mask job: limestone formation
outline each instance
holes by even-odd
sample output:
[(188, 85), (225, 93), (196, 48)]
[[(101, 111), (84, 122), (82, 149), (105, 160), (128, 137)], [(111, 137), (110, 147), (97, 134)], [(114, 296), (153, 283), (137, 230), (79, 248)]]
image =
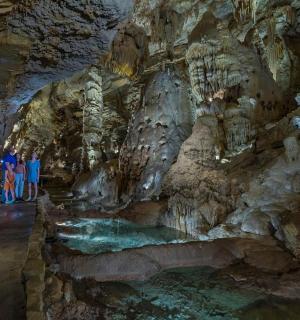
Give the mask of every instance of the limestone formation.
[(292, 163), (298, 160), (299, 158), (300, 151), (299, 142), (298, 142), (296, 137), (287, 137), (284, 141), (285, 151), (287, 158), (288, 162)]
[[(130, 309), (132, 304), (121, 295), (132, 293), (123, 282), (114, 288), (120, 298), (117, 303), (110, 292), (106, 295), (102, 281), (115, 280), (143, 280), (164, 270), (174, 267), (201, 265), (224, 268), (217, 276), (229, 275), (241, 287), (250, 285), (259, 292), (291, 298), (299, 297), (300, 215), (300, 130), (300, 3), (295, 0), (276, 1), (256, 0), (69, 0), (61, 1), (39, 0), (0, 0), (0, 145), (14, 145), (26, 159), (34, 150), (39, 154), (43, 174), (54, 177), (53, 186), (58, 182), (70, 190), (71, 201), (67, 203), (58, 202), (48, 210), (46, 225), (48, 234), (42, 251), (30, 252), (31, 258), (46, 259), (41, 265), (45, 280), (45, 295), (28, 298), (28, 312), (38, 312), (30, 315), (43, 316), (43, 309), (49, 319), (112, 319), (120, 299), (128, 312), (119, 318), (135, 318)], [(179, 230), (180, 240), (193, 240), (192, 243), (150, 246), (100, 254), (90, 255), (68, 248), (59, 236), (68, 221), (74, 218), (109, 219), (113, 224), (124, 219), (135, 223)], [(112, 234), (107, 237), (99, 235), (92, 239), (93, 245), (100, 246), (103, 241), (115, 240)], [(148, 303), (156, 310), (151, 317), (156, 317), (157, 299)], [(83, 232), (79, 247), (85, 244), (87, 228)], [(132, 244), (126, 231), (124, 239)], [(74, 206), (82, 203), (81, 211)], [(32, 306), (37, 301), (38, 310)]]
[(181, 144), (188, 135), (192, 126), (192, 107), (189, 101), (187, 89), (187, 84), (179, 77), (178, 73), (171, 68), (163, 72), (156, 73), (145, 91), (145, 95), (139, 108), (133, 116), (128, 133), (121, 150), (120, 167), (128, 184), (128, 191), (133, 193), (134, 196), (139, 199), (146, 199), (159, 196), (163, 177), (176, 157)]
[(223, 91), (229, 87), (235, 86), (241, 82), (242, 76), (236, 66), (236, 59), (230, 54), (229, 49), (233, 44), (227, 36), (221, 43), (216, 40), (203, 40), (199, 43), (193, 43), (188, 50), (186, 58), (189, 65), (189, 72), (192, 86), (194, 91), (199, 98), (203, 100), (212, 99), (219, 91)]
[(102, 138), (101, 132), (102, 124), (103, 101), (102, 82), (102, 78), (98, 70), (95, 68), (90, 70), (88, 74), (89, 78), (85, 86), (85, 99), (82, 114), (83, 112), (82, 138), (82, 151), (83, 149), (82, 158), (82, 162), (81, 166), (84, 170), (84, 160), (86, 157), (87, 161), (89, 170), (93, 170), (93, 169), (100, 161), (102, 156), (100, 147)]
[(241, 150), (241, 148), (246, 146), (250, 140), (251, 136), (251, 122), (246, 117), (241, 114), (240, 108), (232, 108), (225, 111), (224, 127), (226, 136), (226, 142), (227, 150), (231, 152)]

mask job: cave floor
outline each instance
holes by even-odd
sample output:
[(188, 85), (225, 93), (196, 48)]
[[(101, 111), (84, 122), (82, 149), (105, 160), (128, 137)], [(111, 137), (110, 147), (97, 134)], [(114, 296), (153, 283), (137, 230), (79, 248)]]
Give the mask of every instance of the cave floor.
[(2, 316), (7, 320), (14, 319), (12, 320), (25, 319), (25, 298), (22, 281), (22, 270), (26, 257), (28, 241), (32, 228), (36, 211), (36, 205), (33, 203), (21, 203), (8, 206), (6, 205), (0, 204), (0, 286), (0, 317), (2, 320)]

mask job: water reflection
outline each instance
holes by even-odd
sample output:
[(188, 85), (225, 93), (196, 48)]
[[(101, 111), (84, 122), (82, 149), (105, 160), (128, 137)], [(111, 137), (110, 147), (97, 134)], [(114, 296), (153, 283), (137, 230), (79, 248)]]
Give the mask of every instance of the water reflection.
[(141, 247), (147, 245), (157, 245), (169, 243), (181, 243), (194, 240), (195, 239), (179, 231), (170, 228), (164, 227), (144, 226), (133, 223), (123, 219), (115, 219), (107, 218), (105, 219), (73, 219), (62, 223), (58, 223), (62, 230), (58, 235), (61, 240), (66, 240), (65, 245), (72, 249), (76, 249), (89, 254), (93, 254), (114, 251), (119, 251), (128, 248), (132, 248)]
[(21, 211), (16, 209), (12, 207), (10, 207), (8, 208), (3, 205), (0, 209), (0, 222), (4, 222), (3, 223), (7, 222), (11, 222), (19, 219), (24, 215)]
[[(251, 289), (238, 287), (236, 282), (228, 277), (219, 275), (217, 271), (210, 268), (184, 268), (165, 271), (144, 282), (130, 282), (116, 283), (116, 282), (97, 284), (92, 288), (88, 284), (84, 289), (85, 297), (78, 297), (90, 301), (100, 301), (103, 306), (103, 319), (116, 320), (207, 320), (275, 320), (284, 319), (295, 320), (299, 319), (300, 307), (298, 303), (275, 299)], [(83, 292), (82, 283), (77, 283), (77, 290)]]

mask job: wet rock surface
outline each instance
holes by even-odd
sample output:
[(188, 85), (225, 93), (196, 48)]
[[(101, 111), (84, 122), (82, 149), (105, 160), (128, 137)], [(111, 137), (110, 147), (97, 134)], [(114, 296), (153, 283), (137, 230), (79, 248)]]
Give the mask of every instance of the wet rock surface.
[(1, 315), (5, 315), (6, 319), (16, 320), (25, 318), (26, 310), (26, 299), (22, 282), (22, 269), (26, 259), (28, 242), (34, 220), (35, 213), (35, 205), (31, 204), (18, 204), (10, 207), (0, 204), (0, 223), (1, 237), (0, 254), (1, 264), (0, 268), (1, 274), (0, 297), (1, 297), (0, 306)]
[[(47, 208), (47, 235), (44, 256), (46, 264), (45, 276), (50, 295), (46, 299), (46, 308), (53, 319), (114, 319), (113, 311), (117, 309), (115, 319), (145, 319), (139, 309), (144, 309), (149, 319), (152, 310), (157, 319), (176, 318), (177, 311), (161, 305), (161, 299), (149, 293), (145, 300), (134, 285), (126, 283), (130, 298), (123, 291), (116, 298), (115, 290), (100, 282), (145, 280), (142, 285), (152, 292), (156, 277), (168, 289), (167, 279), (174, 284), (173, 278), (168, 273), (172, 267), (208, 266), (221, 269), (220, 273), (232, 278), (240, 290), (248, 285), (256, 292), (293, 299), (299, 295), (299, 247), (300, 133), (299, 129), (300, 45), (300, 8), (297, 1), (249, 1), (211, 0), (181, 1), (177, 0), (107, 1), (0, 1), (0, 128), (2, 133), (0, 144), (13, 145), (27, 157), (35, 150), (39, 155), (44, 173), (65, 185), (70, 195)], [(62, 226), (67, 220), (94, 219), (124, 219), (150, 228), (170, 227), (197, 241), (189, 243), (149, 245), (113, 252), (91, 255), (67, 248), (57, 234), (68, 231), (68, 236), (78, 236), (75, 229)], [(258, 314), (271, 318), (266, 298), (259, 307), (256, 299), (250, 299), (237, 310), (219, 305), (210, 295), (208, 304), (216, 306), (203, 317), (254, 318)], [(101, 288), (107, 286), (109, 306), (96, 301)], [(94, 235), (92, 228), (86, 227), (80, 236), (83, 241)], [(128, 232), (126, 244), (140, 235)], [(201, 297), (193, 308), (205, 304)], [(198, 318), (193, 313), (181, 318)], [(278, 311), (273, 319), (283, 315)], [(113, 283), (114, 288), (122, 285)]]
[[(110, 253), (93, 256), (77, 255), (67, 257), (63, 255), (58, 255), (59, 268), (60, 272), (69, 274), (74, 278), (86, 278), (91, 277), (99, 281), (144, 280), (157, 273), (165, 269), (180, 267), (207, 266), (218, 268), (223, 268), (232, 264), (238, 260), (242, 259), (249, 265), (268, 272), (284, 272), (297, 265), (296, 260), (294, 264), (292, 256), (276, 246), (275, 242), (268, 238), (263, 240), (247, 239), (232, 239), (216, 240), (213, 242), (195, 242), (183, 244), (179, 244), (152, 246), (146, 246), (142, 248), (124, 250), (118, 253)], [(134, 260), (134, 265), (130, 262)]]
[(22, 43), (22, 39), (29, 40), (30, 46), (19, 55), (24, 57), (24, 68), (25, 73), (18, 81), (16, 93), (10, 100), (14, 103), (28, 100), (35, 92), (48, 83), (64, 78), (96, 61), (100, 54), (107, 49), (116, 31), (117, 24), (126, 17), (132, 5), (131, 1), (83, 1), (79, 2), (73, 1), (60, 2), (50, 1), (22, 1), (18, 3), (11, 3), (10, 10), (4, 13), (6, 20), (6, 27), (2, 32), (4, 36), (7, 32), (9, 39), (18, 39)]

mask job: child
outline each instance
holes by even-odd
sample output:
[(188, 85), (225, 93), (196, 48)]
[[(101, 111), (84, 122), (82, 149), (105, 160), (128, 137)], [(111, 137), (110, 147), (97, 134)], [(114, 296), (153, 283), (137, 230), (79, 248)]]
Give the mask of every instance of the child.
[[(14, 169), (14, 165), (13, 164), (9, 164), (6, 169), (5, 172), (5, 182), (4, 186), (5, 194), (5, 203), (8, 204), (13, 203), (15, 200), (15, 191), (14, 193), (15, 187), (14, 188), (15, 180), (15, 174), (13, 170)], [(10, 202), (8, 196), (9, 191), (10, 191), (12, 196), (12, 200)]]

